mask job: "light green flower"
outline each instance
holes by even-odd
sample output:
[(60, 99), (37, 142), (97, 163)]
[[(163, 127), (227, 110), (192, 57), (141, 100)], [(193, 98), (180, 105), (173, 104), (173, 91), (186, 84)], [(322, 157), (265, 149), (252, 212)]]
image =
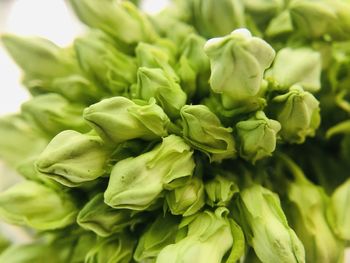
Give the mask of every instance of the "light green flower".
[(205, 39), (195, 34), (191, 34), (186, 37), (182, 46), (181, 47), (180, 56), (177, 67), (177, 72), (181, 80), (181, 86), (190, 98), (196, 95), (200, 97), (205, 96), (209, 91), (208, 86), (208, 82), (210, 75), (210, 66), (209, 59), (204, 51)]
[(102, 193), (92, 198), (80, 211), (77, 218), (77, 222), (82, 228), (93, 231), (98, 235), (104, 237), (114, 235), (123, 231), (124, 229), (133, 228), (138, 224), (146, 220), (148, 215), (137, 214), (131, 210), (118, 209), (114, 209), (104, 203), (104, 198)]
[(261, 15), (263, 14), (266, 16), (270, 16), (274, 15), (280, 11), (284, 7), (285, 1), (286, 0), (244, 0), (243, 2), (246, 9), (249, 13), (257, 15), (257, 14)]
[(26, 161), (27, 159), (37, 155), (39, 153), (45, 148), (48, 142), (46, 137), (44, 137), (20, 115), (16, 114), (12, 115), (4, 116), (0, 118), (0, 158), (8, 164), (14, 167)]
[(185, 105), (187, 98), (186, 94), (181, 88), (179, 84), (172, 78), (165, 73), (162, 69), (158, 68), (154, 68), (140, 67), (137, 74), (137, 84), (133, 86), (132, 93), (132, 97), (148, 101), (152, 97), (156, 99), (157, 104), (161, 106), (165, 113), (170, 117), (174, 118), (179, 116), (179, 112), (181, 107)]
[(120, 95), (126, 93), (128, 87), (136, 81), (136, 74), (137, 68), (136, 61), (134, 58), (119, 51), (110, 39), (99, 32), (91, 32), (90, 34), (83, 38), (76, 39), (74, 44), (80, 66), (86, 74), (98, 87), (111, 94), (116, 95)]
[(198, 212), (205, 204), (205, 198), (204, 185), (202, 179), (197, 177), (193, 177), (183, 186), (178, 187), (171, 191), (166, 193), (165, 196), (167, 204), (172, 214), (177, 215), (189, 216)]
[(175, 58), (174, 59), (174, 54), (164, 47), (140, 42), (137, 46), (135, 50), (136, 59), (139, 67), (153, 68), (162, 69), (165, 73), (167, 78), (171, 78), (178, 83), (179, 79), (176, 73), (172, 66), (172, 62)]
[(238, 202), (239, 212), (240, 219), (245, 226), (244, 230), (249, 243), (254, 249), (257, 256), (264, 263), (289, 263), (293, 262), (298, 263), (305, 262), (305, 254), (303, 245), (293, 230), (288, 224), (286, 217), (281, 207), (280, 201), (277, 195), (269, 190), (257, 184), (254, 184), (240, 191), (240, 198)]
[(225, 108), (231, 108), (243, 101), (250, 99), (258, 95), (262, 83), (264, 71), (270, 66), (275, 56), (275, 52), (271, 46), (262, 39), (252, 36), (250, 32), (246, 29), (238, 29), (226, 36), (208, 40), (204, 48), (206, 53), (210, 59), (211, 69), (210, 83), (212, 90), (216, 93), (222, 94)]
[[(225, 254), (231, 250), (235, 250), (235, 245), (242, 243), (244, 239), (243, 235), (234, 235), (234, 233), (231, 229), (231, 222), (233, 220), (227, 218), (228, 209), (224, 208), (218, 208), (215, 212), (205, 211), (189, 217), (185, 217), (180, 224), (180, 229), (183, 233), (183, 238), (176, 241), (176, 244), (171, 244), (162, 249), (159, 254), (156, 261), (158, 263), (180, 263), (203, 262), (214, 263), (221, 262), (223, 259)], [(231, 262), (236, 262), (243, 253), (244, 251), (244, 247), (242, 247), (235, 256)]]
[(145, 15), (136, 8), (133, 4), (128, 1), (100, 0), (97, 2), (93, 0), (70, 0), (71, 3), (77, 15), (82, 22), (93, 28), (99, 29), (114, 37), (117, 40), (127, 45), (134, 44), (141, 41), (150, 41), (156, 38), (156, 34), (151, 24)]
[(155, 100), (151, 99), (149, 103), (142, 101), (133, 101), (123, 97), (111, 97), (113, 98), (105, 99), (92, 105), (84, 110), (84, 118), (88, 123), (102, 138), (108, 142), (112, 142), (116, 144), (129, 140), (138, 138), (146, 140), (153, 140), (167, 135), (167, 128), (170, 122), (169, 119), (161, 107), (155, 104)]
[(322, 188), (310, 182), (304, 175), (300, 168), (290, 161), (286, 161), (296, 180), (288, 183), (287, 196), (290, 203), (287, 212), (293, 228), (304, 245), (306, 257), (306, 262), (310, 263), (315, 262), (325, 263), (328, 262), (343, 262), (344, 242), (338, 239), (334, 234), (327, 220), (327, 210), (329, 206), (329, 198)]
[(319, 101), (310, 93), (303, 90), (299, 85), (295, 85), (290, 88), (288, 93), (277, 96), (272, 100), (278, 104), (279, 108), (277, 119), (282, 126), (280, 133), (282, 139), (290, 143), (303, 143), (308, 136), (313, 137), (320, 124), (320, 112)]
[(272, 119), (268, 119), (263, 111), (257, 111), (254, 116), (245, 121), (241, 121), (236, 124), (237, 133), (239, 138), (240, 144), (240, 156), (247, 160), (251, 161), (254, 164), (258, 160), (262, 159), (266, 157), (271, 156), (276, 147), (277, 133), (280, 131), (281, 127), (280, 123)]
[(175, 242), (176, 233), (177, 233), (179, 225), (179, 217), (174, 216), (167, 214), (165, 215), (159, 215), (155, 221), (149, 226), (141, 236), (139, 240), (138, 244), (134, 253), (134, 259), (138, 262), (143, 262), (154, 261), (161, 250), (166, 246), (171, 244)]
[(228, 34), (233, 30), (239, 28), (244, 27), (245, 23), (244, 18), (244, 7), (242, 1), (236, 0), (222, 0), (218, 2), (214, 0), (192, 0), (190, 5), (191, 5), (193, 24), (200, 34), (208, 38), (212, 37), (221, 36)]
[(12, 224), (25, 225), (40, 230), (50, 230), (64, 227), (74, 223), (77, 213), (77, 208), (70, 195), (62, 191), (59, 192), (48, 187), (32, 181), (23, 181), (13, 186), (0, 194), (0, 218)]
[(282, 90), (288, 90), (288, 88), (295, 84), (299, 84), (307, 91), (314, 92), (318, 91), (321, 87), (320, 76), (321, 78), (321, 57), (319, 53), (309, 48), (300, 48), (296, 49), (286, 48), (282, 48), (277, 54), (273, 66), (267, 73), (268, 78), (275, 83), (275, 89)]
[(161, 195), (163, 189), (173, 188), (184, 183), (181, 181), (191, 176), (195, 165), (194, 161), (192, 157), (193, 151), (181, 138), (174, 135), (171, 135), (163, 139), (163, 142), (150, 151), (133, 158), (129, 158), (118, 162), (114, 167), (111, 173), (109, 183), (104, 195), (106, 203), (110, 206), (116, 208), (124, 208), (136, 210), (144, 210), (154, 204)]
[(330, 217), (329, 222), (335, 234), (341, 239), (349, 241), (350, 239), (350, 210), (348, 209), (348, 205), (350, 201), (350, 179), (344, 182), (344, 183), (337, 187), (331, 196), (329, 209), (330, 211), (328, 216)]
[(232, 133), (232, 129), (223, 127), (218, 117), (213, 113), (205, 105), (185, 105), (181, 110), (180, 114), (181, 114), (183, 129), (183, 136), (192, 146), (199, 150), (204, 152), (209, 155), (212, 161), (220, 162), (224, 159), (232, 158), (236, 156), (235, 144)]
[(21, 105), (22, 114), (27, 120), (33, 124), (33, 126), (46, 133), (49, 137), (54, 136), (60, 132), (64, 130), (71, 129), (76, 130), (82, 132), (86, 132), (90, 130), (88, 125), (84, 121), (82, 117), (83, 110), (83, 106), (79, 104), (72, 104), (66, 99), (60, 95), (52, 93), (48, 94), (42, 95), (33, 98)]
[(6, 34), (1, 37), (2, 42), (16, 63), (20, 66), (24, 73), (31, 76), (31, 78), (35, 77), (40, 79), (43, 78), (48, 78), (50, 79), (69, 75), (77, 70), (74, 59), (69, 52), (60, 48), (48, 40), (37, 37), (22, 37)]
[(224, 177), (220, 175), (215, 175), (215, 177), (205, 183), (205, 191), (207, 196), (206, 200), (207, 204), (208, 204), (213, 207), (216, 206), (227, 206), (228, 204), (231, 200), (234, 194), (238, 192), (239, 191), (238, 187), (235, 182)]
[(55, 136), (42, 153), (41, 153), (36, 162), (36, 167), (39, 172), (46, 175), (64, 185), (71, 187), (77, 186), (85, 182), (91, 181), (105, 174), (107, 169), (108, 160), (110, 152), (99, 137), (95, 135), (83, 134), (71, 130), (67, 130)]
[(348, 39), (348, 35), (350, 31), (350, 14), (349, 16), (350, 9), (350, 5), (348, 1), (338, 0), (322, 0), (314, 1), (292, 0), (289, 5), (290, 14), (293, 21), (299, 34), (301, 34), (307, 38), (319, 38), (328, 35), (335, 39)]
[(124, 234), (117, 234), (117, 235), (102, 239), (98, 240), (95, 246), (90, 249), (87, 254), (85, 258), (85, 263), (128, 263), (131, 261), (135, 244), (134, 240), (131, 239), (128, 235)]

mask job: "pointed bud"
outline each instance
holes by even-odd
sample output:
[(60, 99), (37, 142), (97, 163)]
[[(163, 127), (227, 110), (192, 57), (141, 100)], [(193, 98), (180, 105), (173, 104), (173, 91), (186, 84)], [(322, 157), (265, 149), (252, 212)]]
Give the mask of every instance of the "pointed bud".
[(64, 50), (60, 48), (53, 43), (45, 39), (37, 37), (21, 37), (7, 34), (1, 37), (2, 42), (12, 57), (25, 73), (26, 74), (40, 78), (53, 78), (65, 76), (70, 74), (76, 70), (74, 59)]
[(101, 176), (106, 172), (108, 159), (109, 155), (109, 151), (99, 137), (95, 135), (81, 134), (75, 131), (68, 130), (63, 132), (62, 132), (52, 139), (52, 140), (41, 154), (36, 162), (36, 167), (39, 172), (47, 176), (66, 186), (72, 187), (77, 186), (85, 182), (91, 181)]
[(231, 230), (230, 222), (227, 217), (228, 210), (225, 208), (218, 208), (215, 213), (208, 211), (198, 213), (192, 216), (183, 218), (179, 228), (185, 233), (184, 238), (178, 241), (174, 244), (169, 245), (160, 251), (156, 261), (158, 263), (169, 263), (192, 262), (203, 262), (212, 263), (221, 262), (224, 256), (233, 246), (234, 242)]
[(96, 243), (96, 245), (91, 248), (86, 255), (85, 260), (86, 263), (93, 263), (114, 262), (119, 262), (124, 263), (131, 262), (132, 257), (135, 244), (134, 240), (130, 239), (132, 238), (125, 234), (117, 234), (119, 235), (112, 236), (107, 238), (101, 239)]
[(98, 235), (104, 237), (109, 236), (116, 233), (119, 233), (126, 229), (132, 228), (136, 225), (146, 220), (148, 218), (144, 215), (138, 214), (130, 210), (114, 209), (104, 203), (104, 200), (102, 192), (91, 199), (82, 209), (79, 213), (77, 218), (77, 222), (82, 228), (93, 231)]
[(138, 244), (134, 253), (134, 259), (138, 262), (146, 262), (151, 261), (153, 262), (161, 250), (165, 247), (175, 242), (176, 233), (177, 233), (179, 225), (179, 218), (168, 214), (164, 215), (166, 216), (161, 215), (149, 226), (141, 236), (139, 240)]
[(305, 262), (305, 254), (303, 245), (296, 235), (292, 228), (288, 224), (286, 217), (281, 207), (280, 201), (277, 195), (269, 190), (259, 185), (255, 184), (240, 192), (239, 207), (241, 219), (245, 226), (245, 235), (249, 237), (248, 240), (249, 244), (253, 247), (256, 254), (262, 263), (269, 263), (292, 262), (298, 263)]
[(103, 0), (97, 2), (93, 0), (70, 0), (71, 3), (77, 15), (82, 22), (93, 28), (96, 28), (101, 30), (127, 45), (134, 44), (141, 41), (151, 41), (156, 37), (156, 33), (147, 17), (131, 3), (127, 1)]
[(0, 218), (12, 224), (25, 225), (40, 230), (50, 230), (65, 227), (75, 222), (77, 211), (76, 205), (68, 194), (62, 191), (56, 191), (48, 187), (32, 181), (24, 181), (13, 186), (0, 194)]
[(348, 39), (348, 35), (350, 31), (349, 20), (350, 22), (350, 5), (347, 1), (337, 0), (308, 1), (303, 1), (299, 0), (290, 2), (289, 8), (293, 22), (295, 25), (298, 32), (308, 38), (319, 38), (328, 35), (335, 39), (341, 40), (344, 39)]
[(158, 68), (162, 69), (165, 73), (167, 78), (171, 78), (178, 83), (179, 79), (171, 64), (173, 54), (168, 51), (170, 50), (158, 46), (144, 43), (140, 42), (137, 46), (135, 50), (137, 60), (139, 67), (154, 68)]
[(38, 96), (33, 98), (27, 102), (23, 103), (21, 107), (22, 113), (25, 118), (41, 130), (51, 137), (54, 136), (63, 130), (72, 129), (82, 132), (86, 132), (89, 131), (89, 128), (82, 117), (83, 106), (78, 104), (73, 104), (58, 94), (51, 93), (44, 95)]
[(283, 48), (277, 53), (275, 61), (272, 68), (267, 72), (267, 77), (277, 84), (276, 85), (275, 89), (280, 90), (288, 90), (288, 88), (295, 84), (299, 84), (307, 91), (314, 92), (318, 91), (321, 87), (320, 79), (321, 77), (321, 57), (319, 53), (308, 48), (290, 49), (292, 48)]
[(11, 166), (16, 167), (20, 164), (26, 161), (27, 159), (37, 155), (39, 153), (45, 148), (48, 142), (43, 136), (20, 115), (8, 115), (0, 118), (0, 158), (4, 161)]
[(183, 186), (178, 187), (171, 191), (166, 193), (165, 198), (166, 196), (167, 205), (173, 215), (189, 216), (196, 213), (203, 207), (205, 203), (205, 199), (204, 186), (202, 179), (197, 177), (193, 177)]
[(78, 103), (84, 103), (89, 105), (90, 104), (100, 100), (101, 98), (106, 96), (106, 94), (103, 90), (99, 89), (92, 83), (87, 79), (81, 75), (75, 74), (77, 75), (71, 75), (66, 77), (54, 79), (52, 83), (51, 82), (52, 91), (56, 93), (60, 94), (70, 101)]
[(331, 262), (341, 262), (343, 255), (344, 243), (337, 238), (333, 233), (331, 228), (327, 220), (326, 211), (329, 202), (329, 198), (321, 187), (315, 185), (309, 181), (300, 173), (302, 176), (293, 182), (289, 183), (287, 191), (288, 200), (292, 203), (288, 208), (288, 211), (291, 223), (298, 236), (305, 246), (306, 258), (307, 262), (318, 262), (322, 263)]
[(192, 176), (193, 171), (195, 164), (192, 157), (193, 151), (179, 136), (171, 135), (163, 139), (163, 142), (150, 151), (133, 158), (129, 158), (118, 162), (114, 167), (111, 174), (109, 183), (104, 195), (106, 203), (110, 206), (116, 208), (124, 208), (136, 210), (144, 210), (151, 206), (159, 197), (164, 188), (177, 187), (177, 182)]
[(331, 197), (330, 204), (330, 211), (329, 216), (331, 217), (329, 221), (335, 234), (341, 239), (349, 241), (350, 239), (350, 210), (347, 208), (350, 201), (350, 181), (349, 179), (336, 188)]
[(186, 102), (187, 97), (185, 93), (181, 88), (177, 82), (176, 82), (163, 71), (162, 69), (141, 67), (138, 70), (137, 76), (138, 80), (133, 92), (133, 97), (141, 99), (148, 101), (150, 98), (154, 97), (156, 100), (158, 105), (162, 107), (166, 114), (167, 114), (171, 117), (177, 117), (182, 106), (184, 106)]
[(113, 97), (108, 99), (105, 99), (89, 107), (84, 110), (84, 118), (88, 123), (105, 141), (117, 144), (129, 140), (138, 138), (146, 140), (153, 140), (167, 135), (167, 127), (170, 122), (169, 119), (162, 109), (162, 108), (155, 104), (155, 100), (151, 99), (148, 103), (141, 101), (132, 101), (124, 97)]
[(183, 137), (194, 147), (204, 152), (209, 155), (212, 161), (220, 162), (224, 159), (234, 158), (236, 154), (235, 147), (235, 143), (233, 137), (231, 128), (224, 128), (217, 116), (213, 113), (204, 105), (185, 105), (181, 110), (181, 114), (183, 129)]
[(226, 36), (208, 40), (204, 48), (206, 53), (210, 59), (211, 69), (210, 84), (213, 91), (221, 94), (226, 97), (225, 107), (228, 108), (232, 107), (239, 102), (246, 100), (255, 96), (259, 93), (263, 78), (264, 71), (270, 66), (275, 56), (275, 52), (271, 46), (262, 39), (252, 36), (250, 32), (246, 29), (238, 29)]
[(190, 34), (185, 40), (182, 46), (181, 51), (181, 55), (177, 67), (177, 71), (181, 80), (181, 85), (190, 98), (197, 93), (200, 97), (208, 93), (209, 89), (207, 90), (203, 87), (208, 87), (208, 82), (210, 74), (210, 68), (209, 59), (204, 51), (205, 39), (195, 34)]
[(235, 182), (224, 177), (220, 175), (216, 175), (214, 178), (205, 183), (205, 190), (207, 197), (206, 201), (208, 205), (213, 206), (211, 207), (218, 206), (227, 206), (228, 204), (231, 200), (234, 194), (238, 192), (239, 191), (238, 187)]
[(245, 25), (244, 16), (244, 7), (242, 1), (232, 0), (223, 0), (218, 3), (217, 1), (213, 0), (206, 0), (202, 1), (198, 0), (192, 0), (193, 20), (194, 25), (200, 34), (208, 38), (218, 36), (222, 36), (229, 33), (234, 29), (243, 27)]
[(97, 32), (92, 32), (87, 37), (78, 39), (74, 43), (79, 63), (82, 69), (92, 80), (99, 87), (110, 93), (117, 95), (120, 95), (126, 92), (127, 88), (136, 81), (136, 75), (137, 67), (135, 59), (130, 56), (123, 53), (113, 46), (110, 41), (106, 41), (107, 37), (103, 37)]
[(313, 137), (316, 131), (320, 124), (320, 111), (319, 102), (312, 94), (308, 92), (303, 90), (300, 86), (296, 85), (290, 88), (288, 93), (282, 95), (276, 96), (273, 100), (278, 103), (280, 109), (278, 112), (277, 119), (282, 126), (280, 133), (282, 139), (290, 143), (303, 143), (308, 136)]
[(272, 155), (276, 147), (277, 133), (280, 131), (281, 127), (280, 123), (272, 119), (268, 119), (263, 111), (258, 111), (254, 116), (245, 121), (241, 121), (236, 124), (237, 133), (240, 141), (240, 156), (247, 160), (251, 161), (254, 164), (256, 161)]

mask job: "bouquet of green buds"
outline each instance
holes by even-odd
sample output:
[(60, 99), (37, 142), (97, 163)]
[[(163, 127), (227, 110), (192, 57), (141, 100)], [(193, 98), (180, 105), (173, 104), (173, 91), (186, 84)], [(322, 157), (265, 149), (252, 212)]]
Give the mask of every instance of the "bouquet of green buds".
[(71, 0), (70, 3), (80, 20), (90, 28), (85, 35), (77, 38), (71, 46), (61, 48), (43, 38), (2, 35), (2, 42), (12, 57), (23, 71), (23, 82), (33, 97), (23, 104), (20, 112), (0, 118), (0, 158), (22, 175), (23, 180), (0, 193), (0, 220), (30, 229), (34, 239), (31, 244), (11, 245), (0, 236), (0, 263), (81, 263), (151, 262), (162, 263), (295, 263), (342, 263), (350, 235), (350, 0), (175, 0), (164, 11), (152, 16), (146, 15), (131, 2), (116, 0)]

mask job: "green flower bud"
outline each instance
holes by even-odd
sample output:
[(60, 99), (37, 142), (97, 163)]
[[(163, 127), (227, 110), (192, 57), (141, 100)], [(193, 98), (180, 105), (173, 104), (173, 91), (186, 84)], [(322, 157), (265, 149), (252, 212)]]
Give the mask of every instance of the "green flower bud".
[(187, 97), (185, 92), (181, 89), (180, 85), (176, 82), (170, 77), (161, 69), (157, 68), (150, 68), (142, 67), (138, 69), (137, 79), (137, 84), (134, 88), (132, 96), (136, 98), (142, 99), (147, 101), (154, 96), (157, 102), (170, 117), (177, 117), (182, 106), (184, 106), (186, 102)]
[(104, 203), (104, 198), (102, 193), (92, 198), (82, 209), (79, 213), (77, 219), (77, 223), (83, 228), (95, 232), (97, 235), (105, 237), (117, 233), (121, 232), (125, 229), (129, 228), (133, 228), (137, 224), (143, 222), (147, 218), (145, 215), (141, 216), (130, 210), (114, 209)]
[(117, 49), (110, 43), (106, 37), (94, 32), (84, 38), (77, 39), (74, 43), (80, 66), (85, 73), (94, 81), (97, 86), (114, 95), (120, 95), (126, 92), (129, 86), (136, 81), (136, 75), (137, 67), (135, 59), (130, 56), (123, 53)]
[(230, 109), (225, 108), (222, 104), (222, 100), (218, 94), (213, 94), (206, 98), (201, 102), (205, 105), (215, 114), (216, 114), (225, 126), (231, 126), (232, 122), (235, 117), (240, 117), (244, 114), (251, 113), (261, 110), (265, 108), (267, 104), (266, 99), (258, 97), (255, 97), (244, 102), (234, 107), (236, 108)]
[(320, 79), (321, 73), (321, 57), (319, 53), (308, 48), (290, 49), (292, 48), (283, 48), (277, 53), (275, 61), (272, 68), (267, 72), (267, 77), (273, 79), (271, 80), (277, 84), (275, 88), (279, 90), (286, 90), (290, 87), (295, 84), (299, 84), (307, 91), (314, 92), (318, 91), (321, 87)]
[(291, 16), (289, 10), (284, 10), (275, 17), (271, 19), (266, 30), (266, 35), (270, 37), (274, 37), (280, 35), (290, 33), (294, 30), (294, 28)]
[(138, 10), (134, 5), (127, 1), (101, 0), (97, 2), (93, 0), (70, 0), (71, 3), (77, 15), (82, 22), (93, 28), (99, 29), (114, 37), (115, 39), (124, 43), (127, 45), (134, 44), (141, 41), (150, 41), (156, 38), (156, 34), (151, 24), (145, 15)]
[(292, 167), (296, 180), (288, 184), (287, 193), (290, 204), (288, 208), (289, 218), (293, 227), (293, 228), (304, 245), (306, 254), (306, 262), (318, 262), (322, 263), (331, 262), (342, 262), (343, 252), (344, 246), (343, 242), (336, 238), (331, 229), (328, 223), (326, 214), (329, 203), (329, 198), (321, 187), (319, 187), (308, 181), (301, 170), (293, 162)]
[(70, 101), (74, 102), (81, 103), (89, 104), (97, 102), (101, 98), (105, 96), (104, 91), (100, 90), (87, 79), (81, 75), (75, 74), (77, 75), (71, 75), (66, 77), (54, 79), (52, 83), (51, 82), (52, 91), (56, 93), (60, 94)]
[(274, 15), (281, 10), (284, 6), (285, 5), (284, 0), (245, 0), (244, 3), (245, 8), (249, 13), (262, 15), (269, 16)]
[(208, 205), (213, 206), (211, 207), (218, 206), (227, 206), (228, 204), (231, 200), (234, 194), (238, 192), (239, 191), (238, 187), (234, 181), (230, 180), (229, 179), (219, 175), (216, 175), (214, 178), (205, 183), (205, 190), (207, 197), (206, 201)]
[(149, 226), (141, 236), (139, 240), (138, 244), (134, 253), (134, 259), (138, 262), (153, 262), (161, 250), (165, 247), (175, 242), (176, 235), (179, 225), (179, 218), (168, 214), (164, 215), (166, 216), (161, 215)]
[(311, 1), (295, 0), (290, 2), (289, 8), (292, 19), (299, 33), (309, 38), (319, 38), (325, 35), (328, 35), (335, 39), (348, 39), (348, 35), (350, 31), (350, 23), (349, 25), (350, 17), (350, 5), (347, 1), (339, 0), (327, 0)]
[(259, 185), (255, 184), (240, 192), (240, 197), (238, 204), (241, 220), (245, 227), (244, 231), (249, 243), (254, 249), (256, 254), (263, 263), (297, 262), (295, 263), (305, 262), (305, 254), (303, 245), (294, 232), (289, 226), (285, 215), (281, 207), (280, 201), (277, 195), (269, 190)]
[(167, 78), (171, 78), (178, 83), (179, 78), (171, 65), (172, 55), (167, 49), (154, 45), (143, 43), (139, 43), (135, 50), (137, 60), (139, 67), (154, 68), (158, 68), (162, 69), (165, 73)]
[(347, 208), (350, 201), (350, 179), (349, 179), (336, 188), (330, 199), (330, 204), (328, 216), (331, 217), (328, 221), (331, 225), (332, 229), (337, 236), (342, 239), (349, 241), (350, 239), (350, 210)]
[(308, 92), (303, 90), (300, 86), (296, 85), (290, 88), (288, 93), (282, 95), (276, 96), (273, 100), (279, 104), (281, 108), (277, 115), (277, 119), (282, 126), (280, 133), (282, 139), (290, 143), (303, 143), (308, 135), (311, 137), (315, 135), (315, 130), (319, 127), (320, 123), (320, 113), (319, 102), (312, 94)]
[(15, 167), (25, 161), (29, 158), (39, 153), (44, 149), (47, 144), (47, 139), (42, 137), (25, 119), (19, 115), (9, 115), (0, 118), (0, 158), (11, 166)]
[(114, 98), (105, 99), (89, 107), (84, 110), (84, 118), (88, 123), (104, 140), (118, 144), (125, 141), (137, 138), (148, 140), (153, 140), (167, 135), (167, 126), (171, 123), (169, 119), (162, 109), (162, 108), (155, 104), (155, 100), (151, 99), (148, 103), (141, 101), (132, 101), (123, 97), (112, 97)]
[(281, 126), (279, 122), (271, 119), (268, 119), (263, 111), (258, 111), (254, 116), (245, 121), (241, 121), (236, 124), (237, 133), (240, 141), (240, 156), (247, 160), (251, 161), (254, 164), (256, 161), (272, 155), (272, 152), (275, 150), (276, 146), (277, 133), (281, 130)]
[(210, 59), (211, 69), (210, 83), (212, 90), (225, 96), (227, 101), (223, 101), (224, 107), (229, 108), (233, 106), (238, 102), (243, 101), (258, 95), (262, 83), (264, 71), (270, 66), (275, 56), (275, 52), (271, 46), (263, 40), (256, 37), (252, 37), (251, 33), (245, 29), (239, 29), (224, 37), (210, 39), (206, 44), (204, 49)]
[(166, 197), (167, 204), (172, 214), (177, 215), (189, 216), (196, 213), (203, 207), (205, 203), (205, 199), (204, 186), (202, 179), (197, 177), (193, 177), (183, 186), (178, 187), (171, 191), (166, 193), (165, 197)]
[(76, 70), (76, 66), (72, 57), (64, 50), (60, 48), (53, 43), (45, 39), (37, 37), (21, 37), (8, 34), (7, 35), (3, 35), (1, 39), (4, 45), (12, 57), (25, 73), (26, 74), (40, 78), (54, 78), (69, 75)]
[(231, 248), (234, 242), (231, 230), (230, 222), (227, 218), (228, 209), (224, 208), (218, 208), (215, 212), (205, 211), (183, 219), (180, 225), (180, 229), (185, 232), (185, 237), (174, 244), (169, 245), (160, 251), (156, 261), (158, 263), (175, 263), (184, 262), (188, 263), (193, 262), (203, 262), (214, 263), (221, 262), (224, 256)]
[(81, 134), (75, 131), (67, 130), (55, 136), (39, 157), (36, 163), (36, 167), (39, 172), (46, 175), (60, 183), (66, 186), (72, 187), (77, 186), (85, 182), (91, 181), (105, 174), (107, 167), (108, 158), (110, 153), (102, 141), (98, 136), (85, 134)]
[(237, 28), (245, 27), (244, 14), (244, 7), (242, 2), (238, 0), (223, 0), (218, 3), (217, 1), (213, 0), (192, 0), (192, 9), (193, 23), (198, 32), (208, 38), (212, 37), (221, 36), (228, 34), (233, 30)]
[(130, 237), (125, 234), (120, 234), (114, 236), (99, 240), (97, 244), (89, 250), (85, 258), (85, 263), (116, 263), (114, 262), (123, 263), (127, 263), (131, 262), (134, 247), (135, 243)]
[(72, 129), (82, 132), (86, 132), (89, 131), (89, 127), (84, 121), (82, 117), (83, 107), (78, 104), (73, 104), (68, 101), (63, 97), (57, 94), (53, 93), (49, 94), (38, 96), (22, 104), (21, 108), (23, 116), (41, 130), (51, 137), (54, 136), (63, 130)]
[(233, 158), (236, 154), (234, 141), (231, 128), (224, 128), (217, 116), (213, 113), (204, 105), (185, 105), (180, 112), (183, 123), (183, 136), (192, 146), (208, 154), (212, 161), (220, 162), (224, 159)]
[(56, 191), (48, 187), (32, 181), (24, 181), (13, 186), (0, 194), (0, 218), (12, 224), (25, 225), (40, 230), (48, 230), (60, 228), (67, 226), (75, 222), (75, 218), (77, 213), (77, 209), (74, 202), (68, 194), (62, 191)]
[[(174, 42), (178, 46), (182, 44), (188, 35), (196, 33), (196, 31), (193, 26), (186, 23), (173, 16), (173, 12), (175, 9), (172, 4), (169, 8), (167, 8), (158, 14), (152, 16), (153, 20), (152, 21), (155, 26), (157, 30), (160, 34)], [(179, 13), (184, 14), (187, 12), (182, 10)]]
[[(11, 246), (0, 254), (0, 262), (17, 263), (49, 262), (56, 263), (63, 263), (66, 258), (61, 255), (58, 250), (47, 244), (44, 244), (37, 242), (37, 243), (14, 245)], [(54, 257), (51, 255), (55, 255)]]
[(181, 55), (177, 67), (177, 71), (181, 80), (181, 85), (190, 98), (196, 93), (200, 96), (206, 95), (209, 91), (208, 86), (208, 82), (210, 74), (210, 68), (209, 59), (204, 51), (205, 39), (195, 34), (190, 34), (185, 40), (182, 46), (181, 51)]
[(193, 151), (181, 138), (174, 135), (171, 135), (163, 139), (163, 142), (150, 151), (134, 158), (129, 158), (118, 162), (114, 167), (111, 173), (109, 183), (104, 195), (105, 201), (109, 206), (116, 208), (123, 208), (137, 210), (145, 210), (155, 202), (159, 197), (164, 188), (178, 187), (177, 182), (192, 176), (195, 165), (194, 161), (192, 157)]
[[(81, 229), (77, 229), (77, 231), (72, 233), (64, 233), (67, 235), (71, 234), (72, 236), (71, 238), (67, 238), (71, 240), (64, 240), (63, 238), (60, 240), (54, 240), (57, 241), (52, 243), (52, 247), (56, 250), (63, 251), (69, 251), (69, 253), (66, 260), (61, 263), (66, 262), (68, 262), (67, 261), (75, 263), (82, 262), (84, 262), (87, 253), (90, 249), (92, 247), (96, 244), (97, 240), (96, 235), (93, 234), (88, 232), (82, 232)], [(56, 246), (61, 246), (61, 248), (59, 247)], [(78, 232), (81, 231), (80, 233)]]
[(210, 68), (210, 66), (209, 59), (204, 51), (204, 47), (206, 42), (206, 40), (200, 36), (196, 34), (191, 34), (189, 35), (188, 35), (183, 44), (181, 50), (181, 55), (180, 59), (182, 57), (187, 59), (190, 65), (195, 71), (197, 74), (201, 73), (205, 73), (209, 72)]

